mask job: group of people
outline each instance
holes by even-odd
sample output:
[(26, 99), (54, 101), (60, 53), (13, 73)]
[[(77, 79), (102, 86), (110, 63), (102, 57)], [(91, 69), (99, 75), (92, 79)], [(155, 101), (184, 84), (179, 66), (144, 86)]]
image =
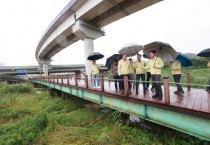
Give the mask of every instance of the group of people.
[[(136, 89), (136, 94), (140, 93), (139, 92), (139, 82), (141, 78), (143, 89), (143, 94), (146, 95), (146, 94), (149, 90), (149, 82), (151, 78), (152, 80), (152, 84), (151, 91), (156, 93), (151, 98), (156, 98), (160, 100), (162, 100), (163, 96), (163, 94), (161, 86), (161, 71), (164, 66), (164, 64), (163, 60), (159, 57), (157, 57), (157, 54), (155, 50), (151, 50), (149, 54), (149, 61), (145, 62), (142, 58), (141, 54), (137, 54), (137, 60), (133, 62), (132, 58), (127, 59), (126, 53), (122, 55), (122, 59), (118, 61), (116, 58), (110, 68), (111, 73), (112, 71), (114, 81), (115, 83), (115, 89), (117, 93), (118, 89), (123, 95), (124, 93), (124, 76), (128, 76), (128, 93), (132, 94), (131, 89)], [(176, 83), (177, 89), (174, 93), (175, 94), (180, 95), (184, 94), (184, 91), (180, 83), (181, 77), (181, 64), (178, 60), (174, 60), (170, 68), (171, 71), (175, 82)], [(94, 61), (93, 60), (92, 69), (92, 76), (94, 84), (94, 88), (100, 88), (99, 77), (99, 70), (101, 69), (99, 65)], [(207, 66), (210, 67), (210, 60)], [(208, 87), (207, 90), (210, 90), (210, 87)]]
[[(136, 94), (140, 93), (139, 92), (139, 81), (141, 78), (143, 89), (143, 94), (146, 95), (146, 93), (149, 89), (149, 81), (151, 77), (152, 79), (152, 87), (151, 89), (155, 91), (155, 94), (151, 97), (156, 98), (157, 98), (161, 100), (163, 95), (160, 81), (161, 77), (161, 69), (163, 68), (164, 64), (161, 58), (157, 57), (156, 55), (156, 51), (152, 50), (149, 54), (150, 56), (150, 60), (146, 63), (142, 58), (141, 54), (137, 54), (137, 59), (134, 63), (132, 59), (127, 60), (127, 58), (126, 54), (124, 54), (122, 55), (122, 59), (118, 62), (117, 73), (119, 73), (114, 75), (118, 75), (120, 80), (118, 81), (117, 79), (115, 82), (115, 87), (116, 85), (116, 83), (119, 82), (119, 88), (122, 94), (124, 93), (124, 81), (122, 81), (125, 75), (126, 76), (127, 76), (129, 81), (128, 83), (129, 89), (129, 93), (131, 93), (131, 89), (133, 84), (133, 88), (136, 88)], [(116, 91), (118, 88), (116, 86)], [(135, 81), (134, 78), (134, 74), (135, 76)]]
[[(151, 91), (154, 92), (153, 98), (157, 98), (162, 101), (163, 95), (161, 85), (161, 70), (164, 66), (164, 64), (163, 60), (159, 57), (158, 58), (156, 52), (157, 51), (153, 50), (149, 53), (150, 58), (148, 62), (146, 63), (142, 58), (141, 54), (137, 54), (137, 60), (134, 62), (131, 58), (127, 60), (127, 58), (126, 54), (122, 54), (122, 59), (118, 62), (119, 61), (115, 60), (113, 65), (112, 65), (110, 70), (113, 71), (113, 77), (115, 81), (115, 88), (117, 92), (118, 90), (118, 85), (117, 85), (119, 82), (119, 89), (123, 95), (124, 91), (124, 82), (123, 80), (124, 76), (127, 76), (129, 81), (128, 83), (129, 93), (131, 93), (131, 88), (136, 88), (136, 94), (140, 93), (139, 92), (139, 82), (141, 78), (143, 89), (143, 94), (146, 95), (146, 94), (149, 90), (149, 82), (151, 78), (152, 80), (152, 84)], [(174, 80), (175, 80), (177, 87), (177, 91), (174, 92), (175, 94), (180, 95), (184, 93), (182, 86), (178, 83), (180, 83), (181, 75), (181, 65), (179, 61), (175, 60), (170, 68), (172, 72)]]

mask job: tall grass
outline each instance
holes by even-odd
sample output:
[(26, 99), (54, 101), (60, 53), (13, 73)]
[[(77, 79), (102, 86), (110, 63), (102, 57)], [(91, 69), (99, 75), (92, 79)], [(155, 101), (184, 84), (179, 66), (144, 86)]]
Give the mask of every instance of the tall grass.
[[(65, 100), (59, 97), (49, 97), (48, 92), (40, 92), (35, 90), (30, 86), (23, 84), (17, 87), (25, 87), (26, 86), (31, 87), (31, 91), (15, 91), (15, 93), (8, 92), (1, 96), (0, 97), (0, 145), (27, 144), (29, 145), (34, 144), (89, 144), (94, 145), (109, 144), (113, 145), (117, 144), (137, 145), (158, 144), (163, 145), (168, 144), (175, 145), (180, 144), (185, 145), (190, 144), (194, 145), (199, 144), (207, 144), (207, 143), (190, 136), (184, 137), (180, 136), (180, 132), (164, 130), (165, 131), (134, 128), (127, 122), (129, 121), (123, 122), (121, 117), (123, 113), (115, 111), (106, 113), (102, 111), (102, 109), (87, 108), (84, 104), (90, 102), (86, 102), (77, 97), (69, 96)], [(15, 98), (15, 102), (11, 103), (10, 95), (11, 95)], [(0, 91), (4, 87), (12, 87), (8, 85), (6, 86), (0, 86)], [(4, 88), (3, 90), (8, 90), (8, 88)]]
[(29, 144), (33, 144), (33, 142), (36, 137), (41, 131), (47, 127), (47, 124), (48, 122), (46, 113), (41, 112), (32, 117), (28, 117), (22, 120), (21, 120), (14, 124), (8, 124), (0, 127), (0, 144), (4, 145), (9, 144), (7, 145), (12, 145)]
[(0, 91), (1, 95), (10, 94), (18, 93), (21, 94), (28, 93), (32, 92), (33, 87), (32, 86), (30, 83), (25, 83), (23, 84), (10, 84), (12, 85), (4, 84), (5, 85), (1, 84), (0, 87)]

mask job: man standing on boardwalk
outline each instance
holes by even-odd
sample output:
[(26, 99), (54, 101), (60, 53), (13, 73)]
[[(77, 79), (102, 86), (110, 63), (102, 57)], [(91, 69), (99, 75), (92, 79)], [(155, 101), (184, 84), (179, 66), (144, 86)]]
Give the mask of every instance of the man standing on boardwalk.
[(115, 90), (117, 93), (118, 89), (118, 84), (119, 80), (118, 71), (117, 66), (118, 68), (118, 61), (115, 59), (113, 64), (111, 65), (110, 70), (111, 71), (113, 72), (113, 77), (115, 84)]
[(136, 71), (136, 94), (138, 94), (139, 86), (139, 79), (141, 78), (143, 86), (143, 92), (145, 96), (146, 93), (145, 78), (145, 70), (142, 68), (145, 67), (145, 63), (146, 64), (144, 60), (141, 59), (141, 54), (137, 54), (137, 59), (134, 64)]
[[(122, 58), (118, 63), (118, 73), (120, 81), (119, 80), (119, 85), (121, 92), (121, 94), (124, 94), (124, 88), (125, 90), (124, 85), (124, 76), (127, 76), (129, 81), (129, 74), (130, 62), (131, 61), (127, 60), (127, 57), (125, 53), (124, 55), (123, 53)], [(131, 90), (131, 85), (128, 81), (129, 91), (127, 92), (131, 93), (130, 88)]]
[(98, 64), (97, 65), (95, 60), (93, 60), (92, 63), (92, 76), (94, 84), (94, 89), (97, 88), (99, 89), (100, 88), (99, 79), (99, 72), (101, 68)]
[(177, 87), (177, 91), (174, 92), (174, 94), (180, 95), (184, 94), (183, 88), (182, 87), (180, 83), (179, 85), (181, 78), (181, 63), (177, 60), (175, 60), (172, 64), (171, 69), (173, 77)]
[(149, 61), (146, 67), (142, 67), (145, 69), (150, 69), (151, 72), (152, 82), (155, 88), (155, 95), (152, 96), (152, 98), (159, 98), (157, 99), (162, 100), (163, 95), (160, 81), (161, 79), (161, 69), (162, 69), (164, 65), (163, 60), (159, 57), (156, 56), (156, 52), (155, 50), (151, 50), (149, 54), (151, 59)]

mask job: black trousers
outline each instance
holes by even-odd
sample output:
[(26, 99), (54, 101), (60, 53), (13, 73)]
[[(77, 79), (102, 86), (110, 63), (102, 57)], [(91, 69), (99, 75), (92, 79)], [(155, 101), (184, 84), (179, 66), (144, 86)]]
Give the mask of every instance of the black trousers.
[(145, 74), (136, 74), (136, 93), (138, 93), (139, 85), (139, 79), (141, 78), (143, 86), (143, 91), (145, 92), (146, 87), (145, 80)]
[[(151, 73), (149, 72), (145, 73), (147, 74), (147, 77), (146, 82), (147, 80), (146, 84), (146, 88), (149, 88), (149, 82), (151, 77)], [(152, 84), (152, 88), (154, 88), (153, 82)]]
[(147, 83), (146, 81), (146, 87), (149, 88), (149, 81), (151, 77), (151, 73), (149, 72), (145, 73), (147, 74), (147, 80), (146, 78)]
[[(119, 80), (120, 78), (119, 82), (119, 86), (120, 90), (123, 90), (124, 92), (124, 76), (127, 76), (129, 81), (130, 79), (129, 74), (127, 74), (119, 76)], [(131, 88), (131, 84), (128, 80), (128, 85), (130, 91)]]
[(181, 74), (174, 74), (173, 77), (177, 87), (177, 91), (180, 92), (184, 92), (182, 87), (181, 84), (176, 84), (179, 83), (180, 83), (181, 78)]
[(115, 76), (113, 76), (115, 85), (115, 89), (118, 90), (119, 82), (119, 76), (117, 75)]
[(207, 85), (209, 85), (206, 90), (206, 91), (210, 91), (210, 81), (209, 79), (209, 84)]
[(152, 75), (154, 74), (151, 75), (153, 84), (155, 89), (156, 94), (158, 97), (158, 98), (162, 99), (163, 93), (162, 92), (161, 83), (159, 82), (161, 78), (161, 75)]

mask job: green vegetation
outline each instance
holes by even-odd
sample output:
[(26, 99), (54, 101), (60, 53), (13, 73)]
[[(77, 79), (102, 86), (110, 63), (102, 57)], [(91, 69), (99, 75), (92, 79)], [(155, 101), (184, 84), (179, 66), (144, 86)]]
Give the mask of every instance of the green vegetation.
[[(65, 98), (59, 97), (50, 97), (46, 91), (41, 92), (34, 90), (30, 84), (22, 84), (20, 85), (5, 85), (0, 87), (1, 94), (0, 97), (0, 145), (31, 144), (86, 144), (100, 145), (102, 144), (119, 145), (123, 144), (128, 145), (145, 145), (149, 144), (156, 145), (188, 145), (207, 144), (209, 143), (179, 132), (158, 126), (159, 127), (151, 127), (155, 124), (145, 128), (138, 124), (132, 124), (124, 117), (122, 117), (124, 114), (112, 110), (108, 112), (102, 108), (73, 96), (69, 96)], [(10, 88), (14, 93), (9, 92)], [(92, 107), (85, 107), (90, 106)]]

